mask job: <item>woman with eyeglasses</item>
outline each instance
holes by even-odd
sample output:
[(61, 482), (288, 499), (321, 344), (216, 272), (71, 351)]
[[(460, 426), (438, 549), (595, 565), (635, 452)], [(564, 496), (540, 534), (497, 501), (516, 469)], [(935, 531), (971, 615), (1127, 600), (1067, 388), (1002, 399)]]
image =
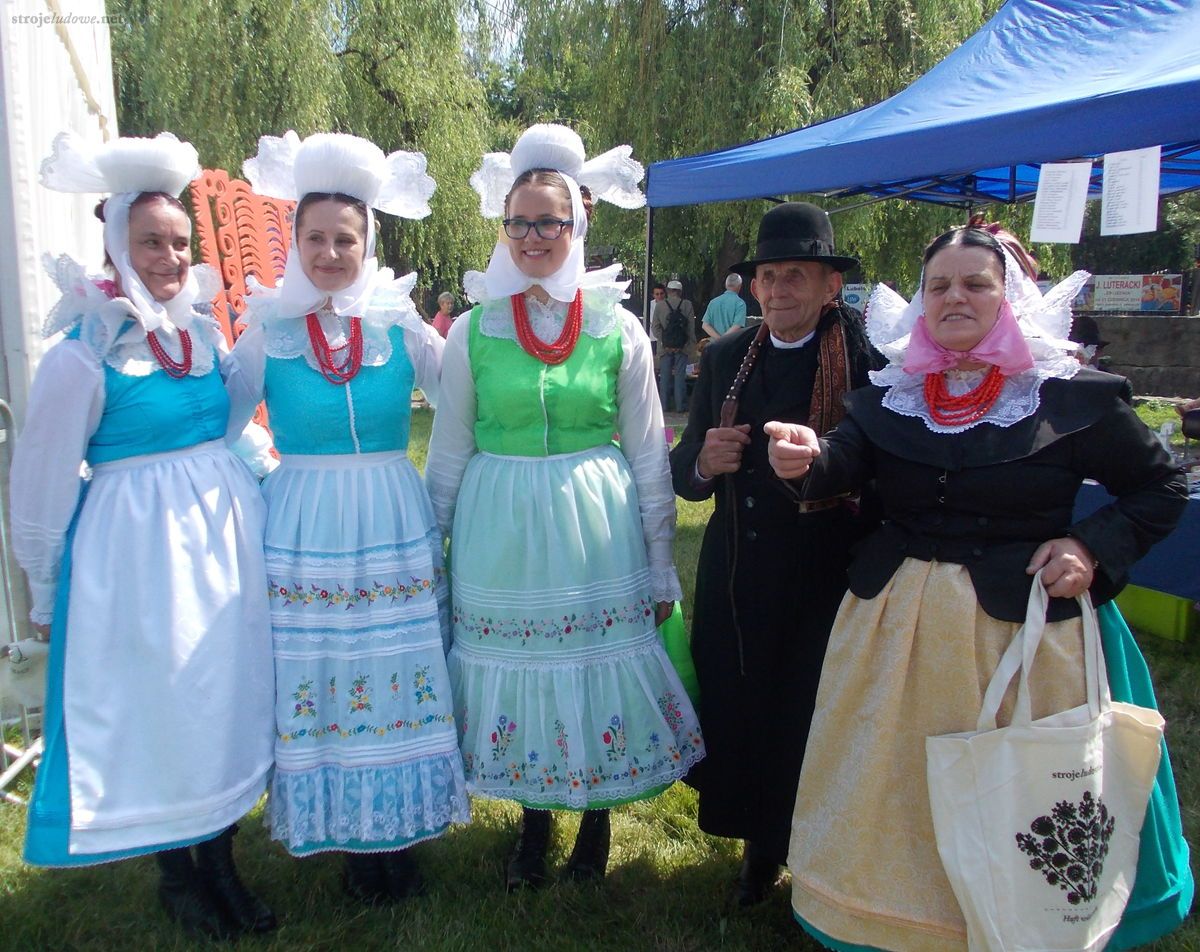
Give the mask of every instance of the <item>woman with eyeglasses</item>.
[(672, 560), (675, 508), (648, 338), (637, 318), (618, 305), (627, 283), (616, 280), (620, 265), (585, 274), (583, 241), (588, 225), (584, 189), (626, 208), (642, 205), (641, 167), (623, 146), (586, 163), (580, 137), (563, 126), (535, 126), (522, 135), (510, 155), (491, 154), (471, 182), (481, 194), (484, 215), (504, 216), (504, 231), (485, 274), (467, 274), (465, 288), (480, 304), (452, 326), (445, 349), (441, 397), (430, 446), (427, 479), (441, 528), (451, 536), (452, 644), (449, 663), (467, 780), (476, 795), (516, 801), (524, 807), (521, 835), (507, 868), (508, 890), (545, 883), (552, 809), (584, 811), (564, 876), (575, 881), (600, 880), (606, 872), (610, 835), (608, 807), (655, 796), (704, 755), (697, 718), (655, 632), (682, 594)]

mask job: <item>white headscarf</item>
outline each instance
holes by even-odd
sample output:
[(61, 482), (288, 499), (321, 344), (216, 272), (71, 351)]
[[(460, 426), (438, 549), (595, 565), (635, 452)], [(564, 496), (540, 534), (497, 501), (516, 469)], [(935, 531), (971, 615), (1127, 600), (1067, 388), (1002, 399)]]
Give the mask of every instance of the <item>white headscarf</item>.
[[(375, 144), (351, 134), (317, 133), (302, 141), (290, 130), (282, 137), (261, 136), (257, 155), (243, 163), (243, 173), (257, 194), (296, 201), (311, 193), (342, 193), (362, 201), (369, 207), (413, 220), (430, 215), (429, 199), (437, 186), (426, 172), (426, 158), (422, 153), (398, 151), (386, 156)], [(277, 303), (280, 316), (302, 315), (319, 309), (328, 299), (336, 314), (362, 316), (376, 284), (393, 281), (391, 269), (380, 270), (375, 252), (376, 239), (374, 217), (368, 213), (364, 260), (356, 280), (348, 287), (331, 294), (317, 288), (303, 271), (298, 248), (297, 222), (293, 220), (292, 237)]]
[(631, 158), (631, 146), (621, 145), (591, 160), (586, 160), (583, 142), (574, 131), (562, 125), (540, 124), (526, 129), (510, 153), (486, 153), (480, 169), (469, 180), (481, 198), (480, 211), (485, 218), (503, 217), (505, 201), (517, 177), (533, 168), (557, 171), (565, 181), (571, 200), (572, 235), (569, 253), (561, 266), (547, 278), (532, 278), (518, 269), (503, 238), (497, 242), (485, 273), (470, 271), (464, 277), (464, 289), (473, 301), (510, 297), (538, 284), (558, 301), (571, 302), (579, 288), (612, 285), (622, 268), (619, 264), (594, 272), (586, 273), (584, 242), (587, 231), (587, 218), (579, 186), (586, 185), (595, 200), (603, 200), (627, 209), (642, 207), (646, 200), (638, 186), (645, 173), (641, 164)]
[(112, 193), (104, 204), (104, 245), (120, 279), (120, 289), (137, 313), (146, 333), (170, 325), (186, 331), (193, 319), (192, 307), (201, 293), (195, 268), (189, 268), (188, 277), (179, 293), (166, 303), (155, 300), (132, 265), (129, 249), (129, 221), (131, 205), (142, 192), (162, 192), (177, 198), (200, 171), (196, 148), (165, 131), (154, 138), (123, 138), (94, 147), (71, 132), (62, 132), (54, 140), (51, 155), (44, 160), (39, 171), (42, 184), (54, 190), (76, 193)]

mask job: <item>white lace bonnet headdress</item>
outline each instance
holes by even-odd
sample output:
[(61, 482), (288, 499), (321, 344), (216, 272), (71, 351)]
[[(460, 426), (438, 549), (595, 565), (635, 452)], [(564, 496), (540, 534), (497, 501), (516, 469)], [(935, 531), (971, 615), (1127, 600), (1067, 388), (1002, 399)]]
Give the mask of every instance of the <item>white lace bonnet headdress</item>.
[(1005, 427), (1032, 414), (1038, 407), (1038, 391), (1042, 381), (1052, 378), (1070, 379), (1081, 367), (1074, 355), (1077, 345), (1068, 339), (1072, 318), (1071, 304), (1091, 274), (1078, 270), (1043, 293), (1002, 243), (997, 241), (1004, 258), (1005, 295), (1035, 363), (1032, 368), (1009, 379), (997, 410), (972, 423), (947, 426), (936, 424), (928, 416), (923, 390), (924, 375), (906, 373), (903, 366), (913, 327), (924, 316), (923, 271), (914, 297), (910, 302), (880, 281), (872, 291), (864, 318), (870, 343), (889, 361), (883, 369), (869, 372), (872, 383), (888, 389), (883, 404), (901, 414), (923, 417), (928, 427), (937, 432), (957, 432), (986, 421)]
[(484, 155), (480, 169), (471, 176), (470, 183), (480, 196), (480, 213), (487, 218), (502, 218), (506, 199), (517, 177), (532, 169), (556, 170), (564, 179), (571, 197), (572, 236), (570, 252), (560, 269), (547, 278), (533, 279), (523, 274), (514, 263), (503, 238), (498, 240), (485, 273), (470, 271), (464, 277), (464, 288), (472, 301), (501, 298), (524, 292), (536, 282), (558, 301), (571, 302), (580, 287), (614, 285), (621, 268), (619, 263), (595, 272), (585, 273), (584, 241), (587, 231), (587, 218), (579, 188), (581, 184), (589, 189), (593, 197), (629, 210), (645, 206), (645, 198), (638, 185), (644, 175), (644, 167), (632, 158), (630, 145), (620, 145), (588, 161), (582, 140), (573, 130), (558, 124), (537, 124), (524, 131), (510, 154), (499, 152)]
[[(342, 133), (317, 133), (302, 140), (290, 129), (283, 137), (261, 136), (257, 155), (243, 163), (243, 173), (257, 194), (296, 202), (309, 193), (348, 195), (375, 209), (409, 219), (422, 219), (430, 214), (429, 200), (437, 186), (426, 172), (427, 160), (421, 152), (398, 151), (386, 156), (379, 147), (364, 138)], [(364, 264), (354, 284), (331, 295), (316, 288), (302, 270), (297, 243), (297, 223), (292, 221), (292, 239), (277, 300), (280, 316), (302, 315), (318, 309), (328, 298), (335, 313), (362, 316), (375, 284), (393, 281), (391, 269), (379, 269), (375, 251), (376, 238), (374, 218), (368, 213)]]
[(152, 139), (127, 137), (96, 146), (70, 132), (62, 132), (55, 138), (51, 154), (41, 164), (40, 176), (43, 186), (62, 192), (110, 194), (104, 203), (104, 246), (120, 278), (120, 291), (136, 311), (146, 332), (155, 331), (169, 324), (184, 330), (192, 323), (192, 307), (205, 291), (197, 279), (200, 266), (190, 268), (187, 280), (178, 295), (164, 303), (155, 300), (132, 266), (129, 250), (129, 221), (131, 205), (144, 192), (162, 192), (177, 198), (200, 171), (196, 148), (165, 131)]

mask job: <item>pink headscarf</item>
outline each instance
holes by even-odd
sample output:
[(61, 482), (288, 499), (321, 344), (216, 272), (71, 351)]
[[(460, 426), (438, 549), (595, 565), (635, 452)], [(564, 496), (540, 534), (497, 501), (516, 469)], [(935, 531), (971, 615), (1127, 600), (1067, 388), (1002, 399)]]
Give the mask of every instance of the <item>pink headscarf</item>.
[(962, 360), (976, 361), (997, 366), (1006, 377), (1034, 367), (1033, 357), (1008, 300), (1006, 298), (1000, 306), (996, 323), (974, 347), (967, 351), (950, 350), (937, 343), (929, 334), (924, 313), (919, 316), (912, 330), (903, 365), (905, 373), (917, 375), (940, 372), (956, 366)]

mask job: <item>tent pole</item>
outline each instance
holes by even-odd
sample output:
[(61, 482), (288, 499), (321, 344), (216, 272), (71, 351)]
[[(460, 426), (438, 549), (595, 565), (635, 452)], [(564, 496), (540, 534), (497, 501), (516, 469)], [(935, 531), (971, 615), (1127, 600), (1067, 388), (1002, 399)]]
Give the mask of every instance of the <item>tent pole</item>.
[(646, 228), (646, 246), (643, 283), (643, 323), (648, 335), (650, 331), (650, 319), (651, 283), (654, 229), (654, 207), (647, 205)]

